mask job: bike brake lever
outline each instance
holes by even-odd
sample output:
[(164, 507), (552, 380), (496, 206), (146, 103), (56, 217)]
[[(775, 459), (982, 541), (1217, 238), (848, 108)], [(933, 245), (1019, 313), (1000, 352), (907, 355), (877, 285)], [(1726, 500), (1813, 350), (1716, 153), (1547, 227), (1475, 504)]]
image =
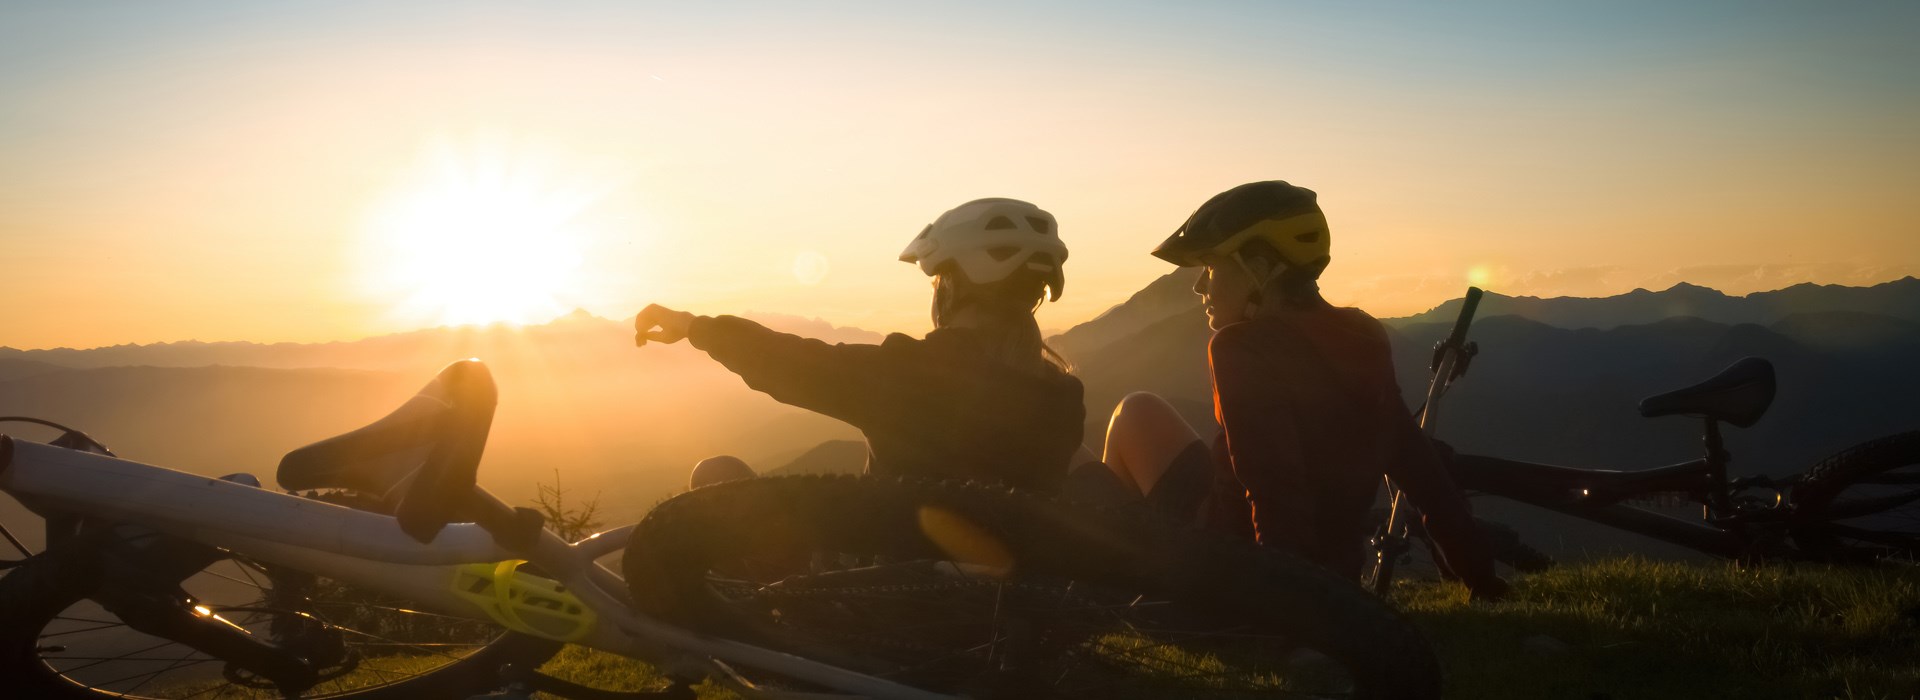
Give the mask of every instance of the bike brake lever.
[(1461, 348), (1456, 360), (1449, 382), (1464, 376), (1470, 367), (1472, 359), (1477, 356), (1479, 349), (1477, 342), (1468, 342)]

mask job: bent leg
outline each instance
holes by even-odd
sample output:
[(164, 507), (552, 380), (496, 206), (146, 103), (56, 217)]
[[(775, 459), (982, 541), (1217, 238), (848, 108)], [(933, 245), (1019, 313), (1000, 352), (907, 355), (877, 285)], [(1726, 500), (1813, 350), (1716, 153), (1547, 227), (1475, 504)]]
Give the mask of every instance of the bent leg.
[(1174, 461), (1202, 439), (1169, 403), (1157, 395), (1144, 392), (1135, 392), (1124, 397), (1115, 408), (1107, 430), (1103, 460), (1116, 476), (1143, 496), (1151, 494)]

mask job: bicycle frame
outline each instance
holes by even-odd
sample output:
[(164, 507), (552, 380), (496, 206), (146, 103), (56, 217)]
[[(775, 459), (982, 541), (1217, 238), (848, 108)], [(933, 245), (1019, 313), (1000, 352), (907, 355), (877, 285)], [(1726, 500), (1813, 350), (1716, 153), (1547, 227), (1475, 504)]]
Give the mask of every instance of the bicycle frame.
[[(1704, 457), (1684, 463), (1640, 471), (1580, 469), (1473, 455), (1454, 455), (1449, 461), (1449, 472), (1461, 489), (1500, 496), (1730, 559), (1775, 552), (1755, 551), (1772, 543), (1752, 535), (1786, 523), (1790, 513), (1780, 505), (1778, 485), (1764, 477), (1729, 481), (1727, 467), (1730, 458), (1723, 445), (1718, 422), (1710, 418), (1704, 422)], [(1433, 435), (1441, 400), (1477, 349), (1465, 339), (1482, 292), (1470, 287), (1451, 334), (1436, 347), (1429, 388), (1419, 414), (1419, 427), (1429, 436)], [(1373, 582), (1375, 592), (1385, 594), (1395, 560), (1408, 548), (1401, 493), (1388, 479), (1389, 501), (1388, 519), (1372, 542), (1377, 559)], [(1681, 492), (1703, 506), (1703, 518), (1684, 519), (1628, 505), (1626, 501), (1653, 493)], [(1776, 488), (1774, 503), (1759, 507), (1736, 501), (1735, 494), (1749, 486)]]
[(454, 593), (449, 584), (459, 567), (523, 558), (563, 585), (597, 615), (598, 623), (578, 644), (613, 653), (659, 663), (668, 674), (717, 677), (754, 696), (772, 698), (820, 698), (818, 693), (784, 693), (757, 688), (730, 672), (728, 664), (767, 671), (866, 697), (923, 700), (951, 698), (800, 657), (675, 627), (635, 612), (627, 604), (624, 580), (594, 560), (624, 547), (632, 526), (606, 532), (573, 545), (544, 530), (529, 552), (509, 552), (481, 527), (471, 523), (450, 524), (428, 545), (407, 537), (394, 518), (175, 470), (13, 438), (0, 433), (0, 489), (21, 499), (69, 512), (146, 526), (167, 534), (301, 570), (326, 572), (327, 576), (414, 600), (438, 613), (489, 621), (486, 611)]
[[(1783, 524), (1788, 516), (1786, 509), (1717, 509), (1712, 502), (1727, 497), (1726, 484), (1714, 485), (1715, 460), (1703, 458), (1679, 464), (1640, 471), (1622, 471), (1572, 468), (1473, 455), (1457, 455), (1452, 461), (1451, 472), (1462, 489), (1478, 491), (1526, 503), (1719, 556), (1736, 558), (1753, 554), (1754, 542), (1740, 531), (1739, 524)], [(1679, 518), (1628, 505), (1627, 501), (1653, 493), (1684, 492), (1703, 506), (1703, 517), (1697, 519)]]

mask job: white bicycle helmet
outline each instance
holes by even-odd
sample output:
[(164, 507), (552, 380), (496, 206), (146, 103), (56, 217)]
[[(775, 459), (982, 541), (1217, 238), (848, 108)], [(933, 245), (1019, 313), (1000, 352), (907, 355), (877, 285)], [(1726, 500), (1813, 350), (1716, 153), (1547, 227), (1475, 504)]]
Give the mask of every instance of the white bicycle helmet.
[(1068, 249), (1058, 235), (1056, 220), (1051, 214), (1027, 202), (1003, 198), (986, 198), (965, 203), (943, 214), (921, 231), (900, 255), (900, 261), (917, 264), (928, 276), (936, 275), (950, 263), (968, 281), (975, 284), (987, 284), (1002, 281), (1022, 268), (1043, 275), (1050, 290), (1050, 300), (1059, 301), (1064, 285), (1063, 265), (1068, 256)]

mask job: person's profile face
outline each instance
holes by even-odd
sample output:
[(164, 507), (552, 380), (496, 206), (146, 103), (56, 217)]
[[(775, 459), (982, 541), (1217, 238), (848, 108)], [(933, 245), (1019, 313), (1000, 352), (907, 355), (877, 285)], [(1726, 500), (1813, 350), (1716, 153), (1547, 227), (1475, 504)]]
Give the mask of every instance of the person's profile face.
[(1242, 265), (1230, 258), (1223, 256), (1208, 256), (1202, 259), (1205, 266), (1194, 288), (1195, 292), (1200, 295), (1208, 317), (1210, 328), (1217, 330), (1245, 319), (1250, 305), (1248, 300), (1254, 290), (1251, 280)]

